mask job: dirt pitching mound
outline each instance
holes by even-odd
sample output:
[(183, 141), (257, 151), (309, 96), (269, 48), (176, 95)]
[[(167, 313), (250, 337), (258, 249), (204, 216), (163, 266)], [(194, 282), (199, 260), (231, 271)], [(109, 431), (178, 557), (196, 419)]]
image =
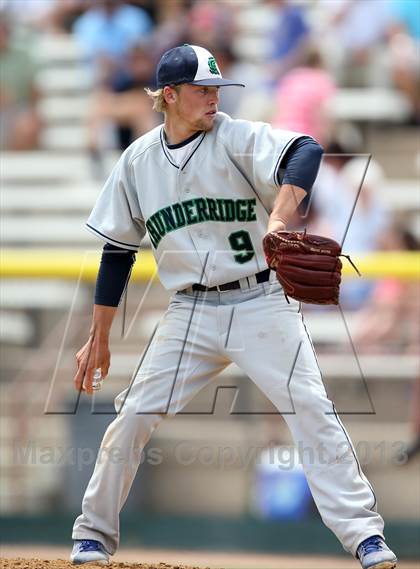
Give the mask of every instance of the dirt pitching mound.
[[(0, 559), (0, 569), (75, 569), (76, 566), (65, 560), (22, 559), (16, 558), (18, 559)], [(111, 569), (211, 569), (207, 567), (196, 567), (181, 565), (175, 565), (163, 563), (153, 564), (132, 563), (116, 562), (105, 566)], [(82, 566), (91, 569), (104, 569), (104, 566), (94, 563), (90, 563)]]

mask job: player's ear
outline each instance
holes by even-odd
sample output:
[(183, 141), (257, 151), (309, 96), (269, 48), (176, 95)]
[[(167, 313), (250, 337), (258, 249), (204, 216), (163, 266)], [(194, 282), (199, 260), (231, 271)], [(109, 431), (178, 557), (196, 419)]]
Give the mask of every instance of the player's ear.
[(172, 104), (176, 102), (177, 100), (178, 95), (177, 90), (173, 87), (169, 86), (165, 86), (163, 89), (163, 95), (164, 99), (167, 104)]

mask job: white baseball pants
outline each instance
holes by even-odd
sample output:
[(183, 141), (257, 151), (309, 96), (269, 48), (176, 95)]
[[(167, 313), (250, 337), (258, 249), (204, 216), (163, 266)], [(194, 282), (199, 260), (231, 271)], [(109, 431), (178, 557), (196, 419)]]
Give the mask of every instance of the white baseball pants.
[[(383, 535), (384, 522), (375, 510), (376, 498), (369, 483), (363, 474), (347, 433), (325, 391), (310, 338), (306, 329), (298, 302), (291, 299), (289, 305), (278, 282), (258, 284), (246, 290), (186, 294), (175, 293), (148, 349), (132, 386), (117, 396), (115, 405), (118, 415), (106, 430), (93, 474), (84, 495), (81, 515), (75, 520), (72, 539), (94, 539), (100, 541), (111, 555), (119, 545), (119, 514), (126, 500), (141, 459), (141, 452), (162, 419), (178, 412), (209, 382), (231, 362), (236, 363), (275, 405), (286, 421), (298, 448), (314, 449), (313, 453), (302, 453), (301, 460), (315, 502), (324, 522), (336, 535), (345, 549), (355, 555), (359, 543), (371, 535)], [(115, 460), (115, 449), (119, 450), (121, 460)], [(316, 451), (322, 447), (322, 458)]]

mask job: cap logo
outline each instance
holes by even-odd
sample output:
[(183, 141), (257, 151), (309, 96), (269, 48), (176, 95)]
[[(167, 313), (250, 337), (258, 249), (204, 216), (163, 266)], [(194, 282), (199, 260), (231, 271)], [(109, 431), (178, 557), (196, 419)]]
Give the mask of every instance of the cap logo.
[(208, 64), (209, 70), (211, 74), (220, 75), (220, 72), (217, 66), (217, 64), (215, 58), (212, 56), (208, 58)]

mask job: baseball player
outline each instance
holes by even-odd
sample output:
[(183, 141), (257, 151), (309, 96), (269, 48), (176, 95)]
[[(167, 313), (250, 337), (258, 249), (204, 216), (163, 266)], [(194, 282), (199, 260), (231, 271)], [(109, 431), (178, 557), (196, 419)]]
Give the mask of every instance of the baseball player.
[(274, 271), (269, 270), (262, 242), (267, 233), (282, 232), (316, 178), (322, 154), (321, 146), (303, 134), (273, 129), (267, 124), (232, 119), (218, 110), (219, 87), (238, 85), (222, 77), (214, 57), (205, 48), (186, 44), (165, 52), (157, 67), (157, 91), (149, 92), (156, 110), (164, 113), (164, 123), (142, 136), (123, 153), (100, 194), (86, 225), (89, 230), (105, 241), (96, 287), (93, 318), (89, 339), (77, 354), (76, 389), (91, 393), (107, 375), (110, 366), (109, 331), (143, 237), (148, 233), (163, 285), (173, 293), (170, 304), (144, 354), (135, 380), (115, 401), (117, 416), (105, 432), (98, 461), (83, 498), (82, 513), (74, 522), (72, 561), (75, 565), (93, 561), (106, 564), (119, 545), (119, 514), (126, 500), (141, 459), (141, 451), (162, 419), (176, 414), (225, 367), (234, 362), (249, 376), (283, 415), (296, 443), (315, 452), (302, 454), (301, 460), (315, 501), (325, 524), (335, 533), (345, 549), (359, 559), (364, 569), (393, 569), (397, 559), (385, 544), (383, 535), (384, 521), (376, 511), (376, 496), (363, 473), (347, 433), (332, 402), (328, 399), (298, 301), (285, 295)]

